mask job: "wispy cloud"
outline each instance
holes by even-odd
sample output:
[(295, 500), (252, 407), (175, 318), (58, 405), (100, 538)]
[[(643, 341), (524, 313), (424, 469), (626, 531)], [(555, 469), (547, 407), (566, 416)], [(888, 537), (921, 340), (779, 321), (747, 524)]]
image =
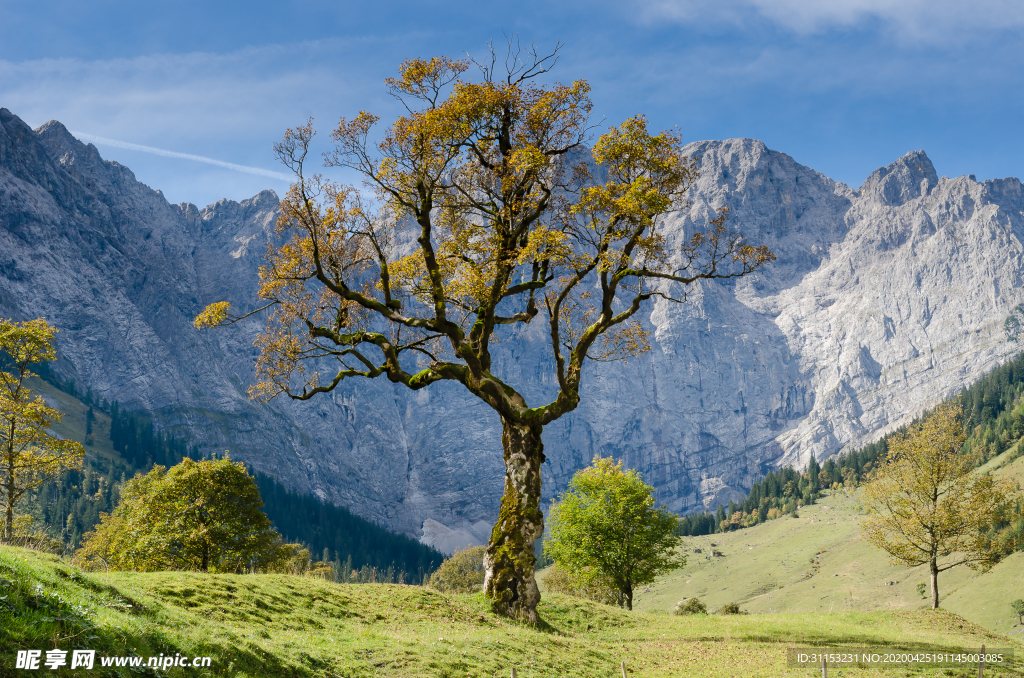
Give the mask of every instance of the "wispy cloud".
[(866, 27), (879, 27), (901, 39), (917, 42), (933, 43), (941, 41), (957, 43), (966, 38), (966, 34), (981, 30), (1019, 30), (1024, 27), (1024, 5), (1018, 0), (890, 0), (641, 0), (645, 7), (642, 14), (648, 21), (669, 19), (689, 24), (712, 22), (745, 25), (756, 19), (767, 20), (796, 33), (809, 34), (834, 29)]
[[(384, 114), (392, 103), (384, 94), (374, 96), (387, 72), (368, 63), (357, 69), (339, 69), (332, 66), (353, 59), (352, 52), (366, 45), (334, 42), (255, 46), (226, 54), (208, 53), (164, 54), (90, 61), (76, 58), (0, 61), (0, 103), (34, 127), (54, 118), (69, 128), (108, 140), (100, 145), (103, 155), (129, 166), (141, 182), (162, 190), (171, 202), (186, 201), (204, 205), (225, 197), (240, 200), (277, 185), (285, 170), (276, 166), (271, 147), (284, 131), (314, 115), (318, 128), (328, 131), (341, 115), (352, 116), (364, 107)], [(322, 136), (314, 152), (317, 159), (327, 140)], [(110, 143), (121, 139), (135, 146)]]
[(230, 163), (199, 155), (177, 152), (108, 138), (77, 131), (71, 131), (72, 135), (82, 140), (96, 144), (137, 151), (167, 157), (184, 159), (213, 165), (241, 172), (273, 178), (291, 183), (295, 176), (261, 168)]

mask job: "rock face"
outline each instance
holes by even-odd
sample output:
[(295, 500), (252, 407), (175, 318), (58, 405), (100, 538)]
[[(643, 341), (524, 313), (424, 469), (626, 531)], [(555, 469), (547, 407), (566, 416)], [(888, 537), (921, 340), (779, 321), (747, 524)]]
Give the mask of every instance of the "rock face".
[[(579, 409), (546, 429), (546, 496), (553, 497), (595, 454), (616, 456), (638, 470), (673, 510), (689, 511), (737, 498), (770, 466), (800, 464), (872, 441), (987, 371), (1022, 347), (1004, 331), (1004, 321), (1023, 300), (1024, 186), (1016, 179), (939, 178), (924, 152), (913, 152), (872, 174), (857, 191), (835, 182), (754, 140), (740, 139), (691, 143), (686, 152), (700, 161), (701, 177), (691, 193), (692, 207), (666, 222), (666, 236), (676, 243), (725, 205), (750, 242), (769, 244), (779, 259), (765, 274), (729, 283), (708, 283), (691, 287), (686, 305), (659, 301), (644, 311), (654, 351), (627, 364), (590, 364)], [(212, 450), (223, 449), (290, 484), (447, 549), (485, 540), (503, 487), (498, 417), (454, 385), (442, 383), (412, 394), (381, 380), (354, 382), (312, 402), (253, 404), (247, 398), (260, 321), (252, 319), (226, 330), (198, 333), (190, 322), (211, 301), (228, 300), (237, 308), (255, 307), (257, 267), (272, 233), (278, 197), (268, 190), (240, 204), (224, 200), (201, 210), (190, 204), (173, 205), (53, 121), (34, 131), (7, 110), (0, 108), (0, 317), (46, 317), (60, 328), (58, 369), (111, 401), (150, 411), (165, 424)], [(501, 338), (494, 360), (495, 372), (518, 386), (532, 404), (554, 394), (543, 326), (533, 325)]]

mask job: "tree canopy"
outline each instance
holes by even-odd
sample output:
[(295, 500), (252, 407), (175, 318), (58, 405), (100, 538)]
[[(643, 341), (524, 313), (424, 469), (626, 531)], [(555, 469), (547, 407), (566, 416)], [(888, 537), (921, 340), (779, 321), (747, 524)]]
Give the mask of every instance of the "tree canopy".
[[(557, 59), (557, 51), (544, 56), (510, 41), (508, 53), (479, 63), (442, 57), (407, 60), (385, 86), (407, 111), (378, 133), (379, 117), (364, 111), (337, 124), (326, 165), (356, 171), (369, 191), (338, 185), (310, 172), (307, 161), (314, 133), (311, 122), (288, 131), (274, 150), (297, 179), (282, 202), (277, 228), (280, 243), (270, 248), (259, 276), (269, 322), (257, 341), (255, 399), (286, 395), (301, 401), (332, 390), (348, 378), (383, 378), (414, 390), (442, 380), (459, 383), (501, 416), (506, 480), (500, 513), (485, 556), (486, 590), (499, 612), (532, 619), (539, 596), (533, 574), (533, 542), (544, 532), (540, 501), (543, 426), (577, 408), (585, 361), (626, 359), (649, 349), (647, 332), (635, 314), (653, 297), (682, 302), (688, 286), (700, 279), (732, 278), (752, 273), (775, 258), (766, 247), (749, 244), (729, 224), (725, 207), (707, 226), (670, 242), (664, 230), (664, 217), (686, 205), (685, 194), (697, 176), (696, 162), (683, 156), (681, 137), (674, 132), (651, 133), (644, 116), (635, 116), (594, 139), (588, 82), (540, 84)], [(521, 327), (543, 316), (557, 392), (547, 403), (531, 403), (492, 366), (492, 342), (522, 340)], [(226, 302), (215, 302), (195, 319), (198, 328), (239, 320)]]
[(581, 582), (593, 578), (605, 578), (618, 589), (620, 605), (632, 610), (633, 591), (636, 587), (653, 582), (658, 575), (685, 565), (685, 556), (675, 553), (680, 540), (675, 534), (677, 519), (675, 514), (664, 508), (656, 507), (652, 488), (644, 483), (635, 469), (626, 470), (611, 458), (595, 458), (591, 466), (576, 473), (569, 486), (552, 508), (550, 516), (550, 536), (544, 545), (545, 553)]
[(444, 560), (438, 569), (430, 575), (429, 586), (443, 592), (466, 593), (479, 593), (482, 589), (484, 578), (483, 560), (485, 550), (484, 546), (474, 546), (458, 550), (450, 557)]
[(81, 468), (85, 450), (80, 443), (61, 439), (52, 433), (52, 425), (64, 417), (57, 409), (48, 406), (42, 396), (35, 395), (26, 382), (36, 374), (29, 370), (31, 365), (55, 359), (54, 337), (57, 331), (44, 318), (22, 322), (0, 319), (0, 358), (5, 369), (0, 371), (0, 499), (5, 511), (3, 541), (9, 541), (14, 537), (14, 507), (30, 491), (47, 483), (69, 469)]
[(241, 572), (265, 568), (294, 555), (282, 542), (263, 512), (258, 488), (242, 463), (225, 458), (196, 462), (187, 458), (174, 467), (155, 466), (149, 473), (137, 475), (122, 486), (120, 503), (111, 514), (102, 514), (100, 524), (85, 536), (83, 545), (76, 554), (76, 560), (84, 566), (137, 571), (186, 570)]
[(928, 564), (930, 572), (932, 609), (939, 607), (938, 574), (958, 565), (986, 567), (999, 557), (987, 537), (989, 526), (1002, 520), (1010, 505), (1006, 489), (990, 476), (972, 472), (972, 459), (960, 451), (966, 438), (961, 407), (958, 402), (946, 402), (937, 407), (925, 420), (912, 425), (906, 433), (888, 440), (888, 453), (877, 468), (875, 480), (864, 487), (865, 503), (872, 515), (862, 525), (868, 541), (888, 553), (894, 561), (910, 566)]

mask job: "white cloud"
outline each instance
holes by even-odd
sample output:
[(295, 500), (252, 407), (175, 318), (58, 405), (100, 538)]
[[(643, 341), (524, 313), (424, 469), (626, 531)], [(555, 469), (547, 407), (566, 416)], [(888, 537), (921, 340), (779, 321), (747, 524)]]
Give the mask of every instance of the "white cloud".
[[(34, 127), (51, 119), (108, 141), (97, 144), (105, 158), (115, 159), (131, 168), (141, 182), (162, 190), (173, 201), (189, 201), (204, 205), (225, 197), (240, 200), (277, 184), (286, 174), (273, 156), (272, 146), (286, 130), (313, 116), (320, 131), (327, 132), (341, 115), (357, 115), (360, 106), (387, 115), (392, 102), (382, 95), (384, 72), (364, 60), (359, 70), (337, 67), (353, 59), (352, 52), (371, 51), (357, 41), (336, 42), (328, 41), (248, 48), (227, 54), (200, 53), (170, 54), (104, 60), (44, 59), (16, 62), (0, 60), (0, 103)], [(195, 166), (196, 161), (207, 163), (202, 172)], [(325, 134), (317, 151), (326, 146)], [(131, 140), (117, 144), (110, 140)]]
[(966, 33), (1000, 30), (1020, 30), (1024, 25), (1024, 4), (1018, 0), (689, 0), (641, 0), (646, 20), (669, 19), (685, 23), (725, 23), (743, 25), (755, 18), (765, 19), (791, 31), (801, 34), (816, 33), (831, 29), (855, 28), (876, 23), (899, 38), (914, 42), (961, 41)]
[(165, 157), (179, 158), (213, 165), (245, 173), (274, 178), (288, 183), (294, 180), (294, 176), (261, 168), (240, 165), (198, 155), (183, 153), (102, 137), (79, 131), (71, 131), (71, 134), (83, 141), (90, 142), (98, 145), (137, 151)]

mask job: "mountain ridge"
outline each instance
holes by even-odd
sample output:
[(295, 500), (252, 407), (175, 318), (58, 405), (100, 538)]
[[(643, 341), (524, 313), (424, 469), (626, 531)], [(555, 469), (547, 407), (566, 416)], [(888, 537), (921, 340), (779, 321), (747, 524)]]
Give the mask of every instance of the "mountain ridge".
[[(754, 139), (691, 142), (685, 149), (702, 168), (686, 209), (666, 220), (665, 233), (671, 248), (727, 204), (733, 221), (750, 242), (768, 244), (779, 258), (762, 276), (693, 285), (684, 306), (658, 301), (643, 312), (654, 350), (629, 364), (590, 364), (585, 375), (580, 407), (545, 430), (545, 499), (552, 498), (594, 454), (613, 455), (639, 470), (671, 509), (684, 512), (738, 499), (767, 468), (805, 462), (870, 442), (1021, 349), (1001, 328), (1009, 312), (1024, 299), (1021, 256), (1024, 237), (1024, 191), (1019, 181), (939, 177), (924, 151), (913, 151), (871, 174), (857, 190), (833, 180)], [(353, 382), (308, 403), (252, 403), (246, 398), (261, 320), (251, 318), (227, 330), (196, 334), (189, 321), (208, 302), (226, 300), (242, 310), (255, 307), (256, 270), (273, 230), (277, 195), (267, 190), (241, 203), (223, 200), (201, 209), (186, 202), (175, 206), (52, 120), (34, 131), (5, 109), (0, 113), (0, 253), (0, 315), (24, 318), (43, 315), (62, 328), (58, 369), (108, 398), (146, 411), (210, 449), (229, 448), (253, 467), (389, 527), (436, 543), (487, 539), (503, 481), (498, 417), (450, 383), (410, 394), (378, 381)], [(516, 328), (495, 347), (494, 372), (514, 382), (532, 405), (553, 394), (542, 327)]]

